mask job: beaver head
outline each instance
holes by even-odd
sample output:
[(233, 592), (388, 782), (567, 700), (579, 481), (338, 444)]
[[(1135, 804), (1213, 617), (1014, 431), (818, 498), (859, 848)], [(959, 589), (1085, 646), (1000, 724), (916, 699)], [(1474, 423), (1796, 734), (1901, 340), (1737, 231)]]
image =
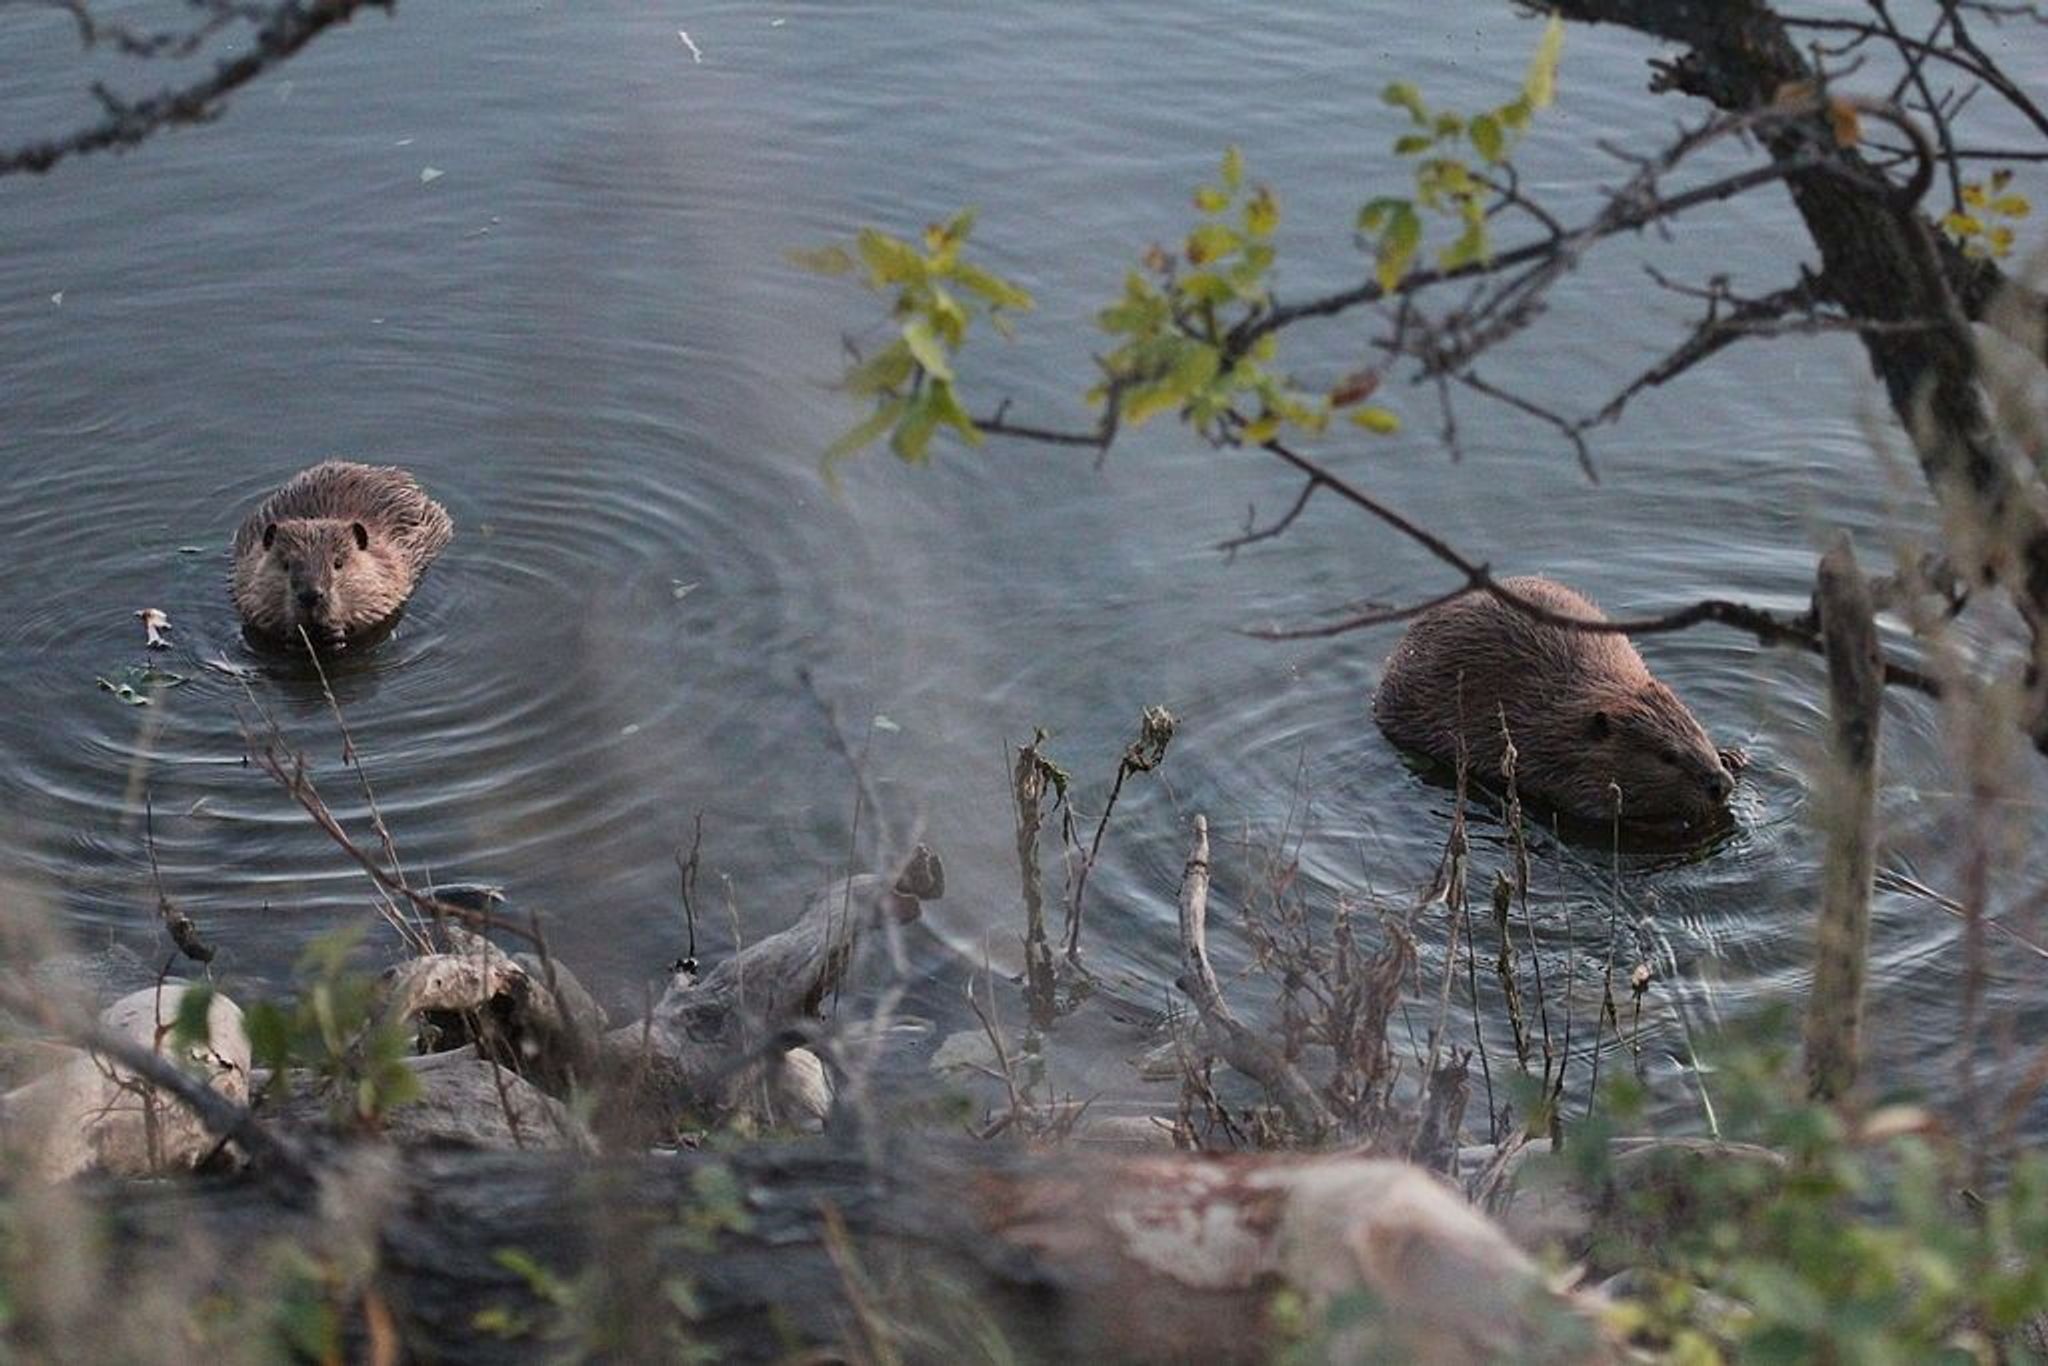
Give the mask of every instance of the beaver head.
[(336, 641), (353, 628), (378, 619), (389, 610), (376, 586), (389, 573), (373, 550), (371, 534), (363, 522), (334, 519), (286, 519), (265, 524), (255, 563), (243, 566), (247, 590), (242, 593), (250, 622), (264, 630), (292, 637), (302, 628), (317, 641)]
[[(1581, 761), (1570, 767), (1574, 787), (1619, 785), (1622, 816), (1630, 821), (1699, 823), (1723, 811), (1735, 783), (1715, 746), (1691, 712), (1663, 682), (1646, 677), (1629, 688), (1601, 689), (1578, 701), (1576, 710)], [(1613, 811), (1614, 795), (1574, 790), (1569, 805), (1584, 811)]]

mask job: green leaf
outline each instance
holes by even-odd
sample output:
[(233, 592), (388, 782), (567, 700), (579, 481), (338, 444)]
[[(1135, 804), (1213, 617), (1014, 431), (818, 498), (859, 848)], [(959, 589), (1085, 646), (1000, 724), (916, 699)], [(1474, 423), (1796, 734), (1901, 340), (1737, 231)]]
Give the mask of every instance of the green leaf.
[(1422, 224), (1412, 205), (1404, 201), (1391, 212), (1386, 230), (1380, 240), (1377, 258), (1376, 276), (1382, 290), (1392, 291), (1406, 273), (1420, 244)]
[(1212, 214), (1221, 212), (1230, 203), (1230, 196), (1227, 192), (1212, 186), (1203, 185), (1195, 190), (1193, 198), (1194, 205), (1203, 213)]
[(1181, 406), (1184, 396), (1169, 383), (1164, 382), (1154, 384), (1126, 393), (1122, 406), (1122, 420), (1131, 427), (1141, 426), (1152, 417), (1162, 412), (1174, 410)]
[(1393, 146), (1394, 152), (1398, 155), (1411, 155), (1434, 147), (1436, 139), (1430, 135), (1411, 133), (1398, 137)]
[(1243, 241), (1236, 232), (1222, 223), (1210, 222), (1198, 225), (1190, 234), (1184, 251), (1190, 264), (1200, 265), (1215, 261), (1235, 251)]
[(1517, 131), (1525, 129), (1530, 121), (1533, 111), (1526, 96), (1520, 96), (1495, 110), (1493, 116), (1507, 129)]
[(850, 368), (842, 379), (842, 387), (855, 396), (864, 397), (893, 392), (909, 380), (917, 364), (907, 345), (900, 338), (868, 360)]
[(964, 288), (980, 297), (993, 307), (1028, 311), (1034, 307), (1034, 300), (1028, 292), (997, 275), (980, 267), (962, 262), (953, 267), (948, 275)]
[(1436, 115), (1433, 124), (1434, 132), (1439, 139), (1456, 136), (1464, 132), (1465, 126), (1464, 118), (1454, 113), (1447, 112)]
[(1357, 409), (1351, 413), (1351, 421), (1357, 426), (1376, 434), (1389, 435), (1400, 431), (1401, 423), (1398, 415), (1386, 408), (1375, 405), (1369, 405)]
[(285, 1012), (275, 1002), (259, 1000), (252, 1003), (244, 1017), (244, 1029), (250, 1041), (252, 1061), (278, 1075), (284, 1074), (291, 1065), (291, 1024)]
[(923, 256), (911, 244), (872, 228), (863, 228), (858, 235), (857, 243), (861, 258), (869, 269), (871, 281), (874, 285), (922, 283), (927, 273)]
[(1218, 372), (1220, 356), (1215, 347), (1194, 342), (1185, 349), (1170, 373), (1168, 383), (1182, 396), (1188, 396), (1210, 383)]
[(1224, 188), (1234, 193), (1241, 184), (1243, 173), (1243, 158), (1240, 149), (1234, 145), (1226, 147), (1221, 164), (1221, 178)]
[(1532, 109), (1546, 108), (1554, 100), (1556, 75), (1564, 39), (1564, 23), (1554, 12), (1546, 22), (1544, 31), (1525, 78), (1524, 95)]
[(1474, 119), (1469, 128), (1469, 135), (1475, 150), (1490, 164), (1496, 164), (1501, 161), (1504, 148), (1504, 135), (1502, 127), (1497, 118), (1490, 114), (1481, 114)]
[(1188, 275), (1179, 282), (1181, 295), (1193, 302), (1211, 304), (1224, 304), (1234, 301), (1238, 291), (1229, 279), (1214, 272), (1204, 271)]
[(1417, 87), (1408, 82), (1392, 82), (1383, 89), (1382, 98), (1385, 103), (1405, 109), (1417, 124), (1427, 124), (1428, 114)]
[(1488, 253), (1483, 215), (1468, 221), (1466, 228), (1454, 242), (1439, 255), (1439, 267), (1447, 271), (1456, 269), (1475, 261), (1484, 259)]
[(930, 316), (936, 336), (950, 348), (957, 348), (963, 340), (969, 323), (969, 314), (956, 298), (941, 286), (934, 284), (931, 288)]
[(1269, 413), (1247, 424), (1240, 435), (1244, 443), (1256, 445), (1272, 440), (1279, 432), (1281, 421), (1277, 416)]
[(1245, 207), (1245, 231), (1252, 238), (1264, 238), (1270, 236), (1277, 227), (1279, 219), (1279, 209), (1276, 197), (1266, 187), (1260, 186)]
[(827, 448), (823, 458), (828, 465), (866, 447), (895, 425), (908, 405), (908, 400), (896, 399), (882, 404), (869, 416), (842, 435)]
[(935, 382), (931, 387), (931, 402), (939, 422), (954, 429), (969, 446), (979, 447), (984, 441), (983, 434), (965, 409), (959, 404), (953, 385), (945, 382)]
[(214, 997), (213, 987), (198, 984), (186, 990), (179, 1001), (172, 1029), (172, 1039), (174, 1046), (182, 1050), (205, 1046), (210, 1043), (210, 1007)]
[(935, 379), (950, 382), (954, 377), (951, 365), (942, 343), (935, 333), (931, 322), (924, 318), (917, 318), (905, 324), (902, 329), (902, 339), (919, 365)]
[(890, 443), (892, 450), (905, 461), (915, 464), (925, 461), (930, 440), (939, 422), (939, 414), (933, 400), (933, 391), (940, 386), (934, 385), (926, 388), (916, 399), (911, 401), (908, 411), (892, 435)]
[(1409, 206), (1409, 201), (1401, 198), (1382, 196), (1371, 200), (1361, 208), (1357, 221), (1357, 228), (1359, 232), (1377, 233), (1383, 228), (1395, 212)]
[(820, 274), (838, 276), (849, 272), (856, 266), (853, 258), (843, 247), (831, 246), (817, 250), (792, 249), (786, 253), (787, 260), (800, 268)]

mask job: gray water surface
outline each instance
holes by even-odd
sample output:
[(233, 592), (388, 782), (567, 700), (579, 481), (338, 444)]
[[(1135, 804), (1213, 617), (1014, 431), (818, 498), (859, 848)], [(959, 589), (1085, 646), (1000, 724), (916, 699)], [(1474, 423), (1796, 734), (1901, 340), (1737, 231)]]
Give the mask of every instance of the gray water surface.
[[(1425, 554), (1325, 501), (1288, 536), (1226, 559), (1213, 545), (1294, 496), (1285, 470), (1154, 424), (1108, 457), (999, 442), (913, 470), (876, 454), (823, 481), (818, 454), (857, 415), (828, 383), (874, 311), (783, 258), (871, 222), (907, 233), (974, 202), (977, 253), (1039, 298), (1017, 342), (981, 337), (968, 362), (971, 393), (1046, 422), (1084, 423), (1093, 317), (1146, 242), (1175, 239), (1227, 139), (1283, 198), (1281, 291), (1292, 298), (1359, 278), (1349, 221), (1394, 172), (1389, 78), (1468, 110), (1508, 97), (1537, 34), (1503, 5), (1248, 6), (1034, 3), (413, 6), (362, 18), (240, 97), (219, 124), (0, 184), (0, 471), (0, 874), (90, 940), (155, 943), (141, 806), (148, 793), (164, 881), (244, 980), (281, 981), (309, 938), (370, 917), (364, 881), (244, 757), (243, 726), (274, 716), (353, 829), (366, 813), (317, 681), (250, 653), (224, 596), (225, 545), (239, 516), (291, 470), (330, 454), (407, 464), (451, 510), (460, 530), (390, 641), (338, 667), (332, 683), (410, 869), (499, 882), (549, 916), (554, 950), (614, 1001), (632, 1001), (682, 949), (673, 857), (698, 812), (748, 938), (776, 929), (850, 858), (855, 787), (816, 697), (836, 709), (900, 829), (916, 824), (949, 861), (941, 934), (1002, 958), (1018, 924), (1006, 748), (1046, 726), (1093, 814), (1143, 705), (1166, 703), (1183, 723), (1164, 773), (1129, 787), (1089, 901), (1091, 962), (1162, 1005), (1174, 976), (1173, 902), (1192, 814), (1268, 842), (1290, 821), (1313, 895), (1412, 896), (1438, 861), (1450, 799), (1412, 774), (1369, 726), (1367, 701), (1396, 628), (1294, 645), (1254, 641), (1245, 627), (1305, 621), (1357, 599), (1416, 600), (1448, 585)], [(1324, 448), (1351, 476), (1502, 571), (1550, 573), (1629, 613), (1712, 595), (1801, 607), (1818, 547), (1846, 528), (1871, 564), (1930, 525), (1925, 493), (1872, 449), (1890, 426), (1853, 344), (1808, 338), (1737, 348), (1597, 433), (1595, 485), (1551, 430), (1497, 405), (1461, 404), (1462, 460), (1444, 453), (1430, 391), (1391, 386), (1404, 434)], [(1679, 1067), (1698, 1028), (1800, 1000), (1816, 875), (1804, 772), (1821, 736), (1819, 666), (1706, 629), (1642, 646), (1721, 742), (1753, 752), (1732, 836), (1695, 861), (1550, 848), (1537, 867), (1544, 940), (1597, 980), (1602, 959), (1655, 962), (1644, 1057), (1675, 1108), (1691, 1104)], [(1683, 334), (1690, 306), (1647, 283), (1639, 262), (1760, 292), (1790, 282), (1807, 249), (1783, 195), (1765, 191), (1682, 224), (1675, 242), (1618, 241), (1557, 295), (1538, 331), (1486, 363), (1489, 378), (1576, 411), (1594, 408)], [(1692, 110), (1644, 91), (1649, 46), (1618, 30), (1571, 30), (1560, 91), (1519, 158), (1528, 185), (1573, 219), (1622, 171), (1590, 150), (1597, 137), (1658, 137)], [(1902, 1088), (1939, 1093), (1951, 1083), (1959, 980), (1958, 923), (1922, 896), (1880, 897), (1873, 985), (1881, 1066)], [(1883, 865), (1953, 891), (1966, 813), (1935, 707), (1904, 694), (1888, 701)], [(0, 126), (12, 132), (89, 116), (67, 27), (49, 13), (0, 11)], [(189, 684), (129, 709), (94, 683), (138, 659), (140, 607), (170, 612)], [(1289, 338), (1312, 383), (1357, 365), (1373, 322), (1350, 317)], [(2035, 955), (2001, 951), (1992, 994), (2026, 1037), (2046, 1023)], [(2040, 775), (2015, 775), (2022, 831), (2037, 823)], [(2041, 858), (2021, 845), (2004, 896), (2036, 886)], [(1443, 931), (1423, 923), (1423, 977), (1435, 983)], [(722, 908), (702, 929), (708, 954), (731, 941)]]

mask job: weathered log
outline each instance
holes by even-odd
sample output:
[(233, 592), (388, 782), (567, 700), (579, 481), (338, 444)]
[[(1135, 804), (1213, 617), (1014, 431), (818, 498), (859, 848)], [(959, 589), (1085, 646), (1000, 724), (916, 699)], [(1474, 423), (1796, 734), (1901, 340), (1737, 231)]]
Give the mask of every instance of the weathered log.
[[(864, 1155), (813, 1142), (587, 1164), (532, 1155), (427, 1152), (338, 1172), (326, 1209), (371, 1212), (337, 1236), (307, 1202), (288, 1204), (257, 1182), (190, 1184), (123, 1190), (108, 1200), (116, 1237), (108, 1278), (134, 1285), (212, 1245), (219, 1279), (250, 1278), (293, 1263), (274, 1244), (290, 1243), (327, 1270), (330, 1301), (360, 1340), (378, 1321), (410, 1358), (455, 1363), (560, 1359), (665, 1360), (694, 1345), (731, 1360), (785, 1359), (811, 1349), (911, 1360), (988, 1359), (994, 1343), (1021, 1360), (1262, 1360), (1294, 1341), (1332, 1359), (1594, 1361), (1611, 1355), (1589, 1300), (1558, 1289), (1496, 1226), (1415, 1166), (1354, 1157), (1033, 1156), (987, 1145), (917, 1143)], [(335, 1245), (353, 1249), (369, 1269), (351, 1277)], [(245, 1282), (230, 1298), (263, 1293)]]
[(1815, 599), (1829, 664), (1830, 743), (1815, 790), (1824, 833), (1823, 890), (1815, 943), (1815, 972), (1804, 1032), (1809, 1091), (1816, 1099), (1837, 1100), (1853, 1086), (1859, 1066), (1862, 1009), (1875, 852), (1876, 758), (1882, 702), (1882, 663), (1869, 592), (1845, 534), (1821, 558)]
[(615, 1107), (607, 1119), (628, 1122), (628, 1131), (671, 1128), (680, 1113), (723, 1116), (739, 1112), (767, 1123), (805, 1123), (820, 1117), (829, 1099), (822, 1067), (814, 1057), (792, 1057), (803, 1041), (800, 1028), (847, 979), (867, 931), (915, 921), (923, 901), (943, 893), (943, 869), (936, 856), (920, 846), (902, 873), (893, 878), (863, 873), (816, 892), (795, 924), (738, 952), (700, 978), (679, 972), (645, 1021), (612, 1030), (602, 1041), (609, 1084), (627, 1106)]
[[(381, 1114), (379, 1135), (399, 1147), (447, 1146), (509, 1151), (596, 1151), (596, 1142), (588, 1128), (568, 1107), (510, 1068), (468, 1047), (407, 1058), (406, 1065), (418, 1081), (419, 1094)], [(265, 1103), (260, 1115), (264, 1123), (289, 1131), (319, 1131), (331, 1129), (331, 1103), (317, 1088), (295, 1074), (281, 1098)]]

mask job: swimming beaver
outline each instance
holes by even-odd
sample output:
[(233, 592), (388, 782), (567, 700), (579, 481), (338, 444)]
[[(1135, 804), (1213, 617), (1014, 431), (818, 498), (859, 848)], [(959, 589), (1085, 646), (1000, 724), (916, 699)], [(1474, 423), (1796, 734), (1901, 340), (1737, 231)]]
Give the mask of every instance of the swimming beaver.
[(301, 626), (317, 644), (338, 645), (392, 621), (424, 571), (454, 533), (449, 515), (403, 469), (329, 460), (299, 473), (265, 500), (240, 526), (233, 541), (232, 598), (248, 633), (295, 641)]
[[(1574, 631), (1540, 622), (1477, 589), (1419, 615), (1389, 658), (1372, 706), (1376, 723), (1396, 746), (1448, 764), (1456, 762), (1461, 736), (1472, 772), (1487, 779), (1501, 772), (1501, 708), (1518, 753), (1518, 791), (1571, 817), (1605, 822), (1614, 811), (1610, 782), (1620, 785), (1622, 819), (1641, 823), (1702, 822), (1721, 812), (1732, 789), (1733, 777), (1695, 717), (1667, 686), (1652, 677), (1632, 644), (1623, 634)], [(1597, 606), (1573, 590), (1538, 576), (1502, 580), (1502, 587), (1555, 613), (1592, 621), (1607, 620)]]

